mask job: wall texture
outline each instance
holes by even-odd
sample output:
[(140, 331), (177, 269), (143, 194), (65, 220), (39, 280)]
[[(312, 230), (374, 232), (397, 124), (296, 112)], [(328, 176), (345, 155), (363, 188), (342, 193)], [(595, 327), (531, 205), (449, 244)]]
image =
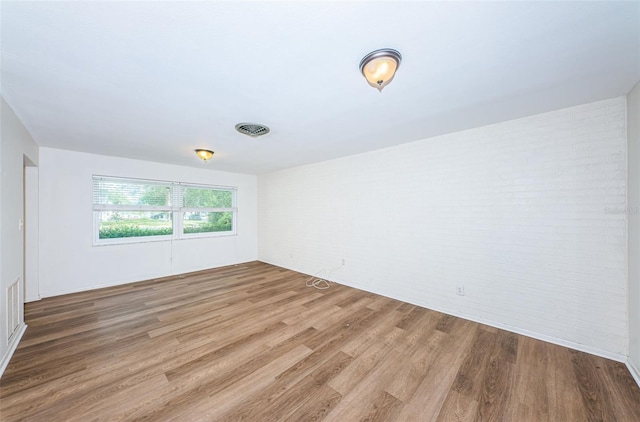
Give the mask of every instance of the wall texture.
[[(7, 288), (19, 277), (21, 298), (24, 298), (23, 284), (24, 246), (23, 231), (19, 229), (18, 223), (23, 217), (23, 172), (25, 160), (37, 165), (38, 161), (38, 147), (19, 119), (4, 99), (0, 97), (0, 139), (0, 223), (1, 227), (0, 242), (0, 376), (12, 353), (12, 349), (16, 344), (9, 344), (7, 340), (7, 304), (6, 300)], [(19, 319), (23, 321), (22, 312)]]
[[(328, 270), (328, 278), (341, 283), (623, 361), (628, 353), (627, 250), (627, 180), (626, 99), (621, 97), (357, 155), (263, 175), (258, 180), (259, 260), (309, 273)], [(465, 296), (456, 295), (457, 286), (464, 286)]]
[[(40, 215), (40, 296), (44, 297), (85, 290), (254, 260), (257, 258), (257, 176), (222, 172), (207, 169), (212, 163), (203, 164), (201, 169), (45, 148), (40, 149), (40, 189), (39, 193)], [(93, 174), (121, 177), (128, 177), (221, 185), (238, 187), (238, 235), (231, 236), (113, 245), (93, 246), (92, 179)]]
[(39, 171), (38, 167), (32, 166), (25, 167), (24, 178), (25, 190), (24, 188), (25, 240), (25, 265), (24, 269), (25, 289), (25, 302), (35, 301), (40, 299), (39, 292), (39, 208), (38, 204), (39, 190)]
[(635, 373), (636, 378), (640, 384), (640, 82), (629, 94), (627, 98), (628, 144), (628, 197), (629, 205), (628, 209), (629, 235), (628, 239), (629, 245), (628, 255), (629, 265), (629, 344), (629, 359), (631, 368)]

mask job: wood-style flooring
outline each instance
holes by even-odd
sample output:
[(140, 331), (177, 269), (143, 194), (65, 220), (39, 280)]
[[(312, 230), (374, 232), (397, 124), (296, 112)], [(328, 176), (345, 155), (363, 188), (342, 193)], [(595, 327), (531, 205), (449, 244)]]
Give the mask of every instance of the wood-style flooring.
[(515, 421), (640, 421), (640, 390), (623, 364), (515, 334), (348, 287), (332, 284), (328, 291), (305, 287), (306, 275), (254, 261), (251, 263), (46, 299), (25, 305), (28, 329), (0, 382), (0, 420), (7, 421), (175, 420), (180, 421)]

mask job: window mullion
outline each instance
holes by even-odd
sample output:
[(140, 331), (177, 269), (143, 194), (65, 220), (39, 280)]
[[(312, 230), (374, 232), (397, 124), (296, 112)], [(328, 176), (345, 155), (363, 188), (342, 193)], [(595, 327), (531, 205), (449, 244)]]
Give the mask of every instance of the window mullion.
[(179, 239), (182, 237), (183, 229), (183, 214), (182, 210), (183, 200), (183, 186), (175, 182), (172, 187), (172, 203), (174, 232), (173, 235), (174, 239)]

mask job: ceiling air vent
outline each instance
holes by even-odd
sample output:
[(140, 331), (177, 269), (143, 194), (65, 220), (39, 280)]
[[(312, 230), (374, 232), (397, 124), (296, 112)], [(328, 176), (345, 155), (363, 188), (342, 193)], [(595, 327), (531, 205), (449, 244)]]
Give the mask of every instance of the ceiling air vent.
[(241, 133), (252, 137), (256, 137), (264, 135), (269, 133), (270, 129), (263, 125), (252, 123), (240, 123), (235, 126), (237, 131)]

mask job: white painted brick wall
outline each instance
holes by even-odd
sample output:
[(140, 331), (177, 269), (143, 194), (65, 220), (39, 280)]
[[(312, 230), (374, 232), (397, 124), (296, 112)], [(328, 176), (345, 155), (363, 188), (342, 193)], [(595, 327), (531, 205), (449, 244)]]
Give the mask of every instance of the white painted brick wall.
[[(309, 273), (336, 267), (345, 259), (346, 265), (332, 272), (330, 278), (341, 283), (615, 358), (628, 354), (626, 167), (626, 101), (622, 97), (410, 143), (390, 148), (259, 176), (259, 260)], [(464, 285), (466, 296), (456, 296), (456, 285)]]

